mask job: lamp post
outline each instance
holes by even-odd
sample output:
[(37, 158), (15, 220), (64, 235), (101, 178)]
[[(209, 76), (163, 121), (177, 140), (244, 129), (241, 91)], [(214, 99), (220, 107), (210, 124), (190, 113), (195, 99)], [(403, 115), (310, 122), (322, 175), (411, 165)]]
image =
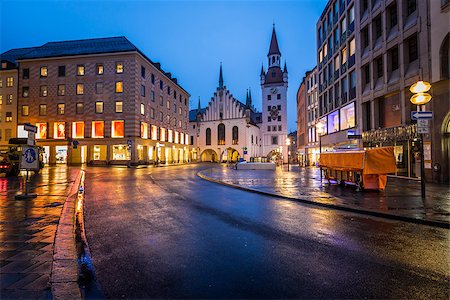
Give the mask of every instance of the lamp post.
[[(319, 136), (319, 159), (320, 161), (322, 150), (322, 144), (321, 139), (324, 132), (325, 126), (326, 125), (322, 123), (324, 122), (319, 121), (316, 125), (316, 129)], [(322, 171), (321, 166), (320, 169), (320, 179), (322, 182)], [(320, 162), (319, 165), (320, 166)]]
[(291, 142), (290, 138), (286, 138), (286, 144), (288, 152), (288, 161), (287, 159), (288, 165), (288, 171), (290, 171), (290, 167), (289, 169), (290, 163), (290, 148), (289, 150), (291, 143)]
[[(410, 99), (411, 103), (417, 105), (417, 111), (421, 111), (421, 105), (424, 109), (424, 105), (430, 101), (431, 101), (432, 97), (428, 92), (431, 88), (431, 84), (427, 82), (423, 81), (419, 81), (410, 86), (410, 90), (414, 95)], [(425, 176), (424, 153), (424, 142), (423, 133), (419, 133), (420, 141), (420, 156), (421, 160), (420, 164), (421, 174), (421, 195), (424, 199), (426, 194), (425, 185)]]

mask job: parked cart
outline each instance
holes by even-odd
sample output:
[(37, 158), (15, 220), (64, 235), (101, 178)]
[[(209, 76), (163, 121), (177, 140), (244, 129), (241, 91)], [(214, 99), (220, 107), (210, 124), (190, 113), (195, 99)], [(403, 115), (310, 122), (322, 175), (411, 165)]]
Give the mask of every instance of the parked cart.
[(338, 183), (344, 185), (348, 184), (357, 186), (357, 190), (366, 189), (373, 189), (384, 190), (387, 182), (387, 174), (396, 172), (396, 162), (393, 147), (381, 147), (372, 149), (351, 151), (331, 152), (321, 153), (319, 161), (319, 165), (324, 174), (325, 178), (331, 183)]

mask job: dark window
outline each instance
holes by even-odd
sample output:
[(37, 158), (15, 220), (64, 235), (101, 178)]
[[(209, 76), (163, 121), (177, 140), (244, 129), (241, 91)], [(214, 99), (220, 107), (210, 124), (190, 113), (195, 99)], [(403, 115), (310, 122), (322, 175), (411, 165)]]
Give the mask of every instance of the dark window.
[(277, 94), (277, 98), (278, 100), (281, 99), (281, 94)]
[(381, 78), (383, 75), (383, 59), (384, 58), (380, 57), (376, 59), (376, 72), (377, 78)]
[(174, 90), (174, 93), (173, 96), (175, 100), (177, 96), (176, 90)]
[(393, 71), (398, 69), (398, 50), (397, 46), (388, 51), (388, 62), (390, 62), (391, 63), (387, 65), (389, 66), (390, 64), (391, 70), (389, 71)]
[(39, 114), (40, 116), (44, 116), (47, 115), (47, 109), (46, 104), (41, 104), (39, 107)]
[(232, 143), (233, 145), (237, 145), (238, 143), (238, 138), (239, 140), (238, 133), (238, 127), (236, 126), (235, 125), (232, 129)]
[(25, 79), (29, 79), (29, 68), (25, 68), (24, 70), (23, 68), (23, 74), (22, 78)]
[(58, 77), (65, 77), (66, 71), (66, 67), (64, 66), (58, 66)]
[(102, 94), (103, 92), (103, 83), (101, 82), (97, 82), (96, 85), (95, 90), (96, 88), (96, 94)]
[(352, 71), (350, 74), (350, 86), (352, 89), (356, 87), (356, 71)]
[(193, 145), (194, 143), (194, 137), (192, 136), (190, 136), (190, 145)]
[(282, 125), (278, 125), (278, 131), (282, 131)]
[(416, 11), (416, 0), (407, 0), (406, 3), (407, 16), (411, 15), (412, 13)]
[(58, 96), (64, 96), (65, 94), (65, 85), (63, 84), (59, 84), (57, 88), (58, 88), (57, 93)]
[(276, 77), (276, 72), (272, 72), (271, 74), (273, 78)]
[(271, 126), (268, 126), (267, 129), (267, 131), (271, 131)]
[(169, 87), (168, 85), (167, 90), (168, 95), (170, 95), (171, 91), (170, 85)]
[(151, 83), (154, 84), (155, 84), (155, 78), (154, 74), (151, 74)]
[(271, 118), (272, 117), (268, 116), (268, 122), (271, 122)]
[(141, 85), (141, 96), (145, 97), (145, 86), (143, 85)]
[(145, 78), (145, 67), (141, 66), (141, 77), (144, 78)]
[(162, 80), (160, 80), (159, 84), (160, 86), (161, 91), (163, 88), (163, 84)]
[(84, 104), (82, 103), (77, 103), (76, 106), (76, 114), (83, 114), (84, 112)]
[(281, 105), (278, 105), (277, 108), (280, 112), (281, 110)]
[(382, 25), (381, 14), (374, 19), (374, 28), (375, 40), (382, 36)]
[(408, 58), (409, 58), (408, 62), (410, 63), (414, 61), (418, 58), (418, 49), (417, 40), (417, 36), (416, 34), (407, 39)]
[(271, 106), (268, 106), (268, 111), (271, 111)]
[(362, 14), (367, 11), (369, 5), (368, 4), (368, 0), (362, 0), (361, 3), (362, 1), (361, 6), (361, 12)]
[(397, 25), (398, 21), (397, 16), (397, 4), (398, 3), (394, 2), (387, 8), (389, 24), (389, 29), (390, 29)]
[(364, 81), (365, 85), (370, 83), (370, 66), (368, 63), (367, 65), (363, 67)]
[(364, 49), (369, 46), (369, 33), (368, 26), (367, 26), (361, 31), (362, 37), (362, 48)]
[(208, 128), (206, 130), (206, 145), (211, 145), (211, 130), (212, 129)]
[(267, 99), (270, 100), (271, 100), (271, 95), (267, 95)]
[(278, 116), (278, 121), (281, 121), (281, 116)]

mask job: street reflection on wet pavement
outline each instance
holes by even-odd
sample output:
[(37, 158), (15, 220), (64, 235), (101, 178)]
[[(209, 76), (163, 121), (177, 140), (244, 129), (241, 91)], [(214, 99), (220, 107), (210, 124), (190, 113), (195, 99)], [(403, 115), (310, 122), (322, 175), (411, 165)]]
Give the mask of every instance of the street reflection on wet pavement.
[(197, 178), (196, 172), (217, 166), (202, 164), (196, 165), (161, 168), (87, 168), (85, 225), (93, 262), (99, 282), (106, 296), (110, 298), (418, 298), (449, 299), (449, 231), (445, 229), (390, 220), (305, 205), (294, 201), (260, 195), (215, 184)]
[(38, 175), (31, 175), (30, 192), (37, 193), (38, 197), (34, 199), (24, 200), (15, 200), (14, 197), (17, 192), (23, 190), (23, 177), (0, 177), (0, 261), (1, 299), (51, 299), (50, 285), (49, 281), (51, 270), (54, 237), (62, 208), (69, 191), (70, 185), (75, 179), (78, 170), (62, 166), (56, 167), (45, 167)]
[(224, 167), (205, 170), (201, 173), (212, 179), (231, 184), (284, 196), (311, 200), (315, 202), (358, 208), (433, 221), (445, 222), (450, 223), (450, 187), (443, 185), (432, 184), (426, 183), (427, 195), (425, 199), (421, 198), (420, 181), (402, 179), (398, 178), (388, 178), (386, 191), (379, 191), (367, 190), (359, 192), (353, 186), (343, 187), (334, 184), (330, 185), (326, 179), (320, 180), (319, 168), (300, 168), (296, 166), (291, 166), (291, 171), (287, 172), (286, 165), (284, 168), (278, 167), (276, 171), (246, 170), (236, 170)]

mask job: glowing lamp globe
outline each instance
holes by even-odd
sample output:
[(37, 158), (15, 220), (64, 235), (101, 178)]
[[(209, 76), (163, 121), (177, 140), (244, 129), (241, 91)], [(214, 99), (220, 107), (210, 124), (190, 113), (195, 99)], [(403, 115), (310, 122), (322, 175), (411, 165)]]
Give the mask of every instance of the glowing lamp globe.
[(427, 82), (423, 81), (419, 81), (415, 83), (410, 87), (410, 91), (413, 93), (425, 93), (429, 91), (431, 87), (431, 84)]
[(429, 102), (432, 98), (432, 96), (431, 95), (427, 93), (421, 92), (422, 93), (418, 93), (412, 96), (410, 100), (412, 104), (419, 105), (423, 105)]

